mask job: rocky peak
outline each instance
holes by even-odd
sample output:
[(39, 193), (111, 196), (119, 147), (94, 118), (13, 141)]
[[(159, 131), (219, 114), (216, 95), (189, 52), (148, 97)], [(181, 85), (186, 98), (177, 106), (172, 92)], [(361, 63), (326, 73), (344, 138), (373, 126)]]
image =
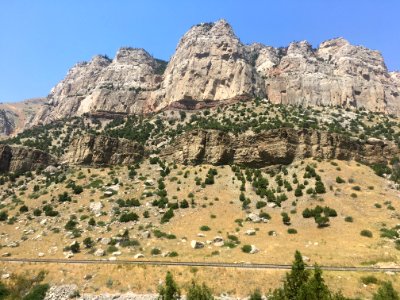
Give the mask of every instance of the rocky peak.
[(287, 56), (302, 57), (309, 57), (313, 55), (313, 52), (311, 44), (307, 41), (302, 41), (298, 42), (291, 42), (287, 50)]
[[(112, 61), (111, 59), (106, 56), (102, 55), (96, 55), (91, 59), (90, 64), (96, 66), (103, 67), (103, 68), (108, 66)], [(84, 63), (82, 64), (87, 65), (87, 63)]]
[(114, 61), (115, 63), (124, 64), (134, 65), (145, 64), (150, 65), (154, 63), (154, 59), (148, 52), (141, 48), (140, 48), (123, 47), (118, 50), (115, 57)]
[(177, 102), (187, 107), (199, 102), (207, 102), (229, 100), (236, 97), (261, 95), (261, 83), (254, 69), (246, 57), (245, 48), (234, 33), (230, 25), (224, 19), (213, 23), (203, 23), (193, 27), (183, 36), (164, 74), (164, 81), (155, 106), (161, 108)]

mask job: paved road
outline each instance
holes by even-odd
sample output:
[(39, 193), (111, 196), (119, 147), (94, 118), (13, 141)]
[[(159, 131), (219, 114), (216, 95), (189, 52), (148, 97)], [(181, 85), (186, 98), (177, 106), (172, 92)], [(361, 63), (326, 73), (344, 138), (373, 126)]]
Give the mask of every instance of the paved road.
[[(41, 263), (64, 264), (107, 264), (130, 265), (142, 265), (165, 266), (180, 266), (203, 267), (235, 268), (240, 269), (266, 269), (287, 270), (291, 269), (291, 265), (281, 264), (270, 264), (248, 263), (234, 263), (212, 262), (189, 262), (167, 261), (127, 260), (117, 260), (113, 261), (109, 260), (97, 260), (67, 259), (25, 258), (0, 258), (0, 262), (13, 263)], [(400, 273), (400, 268), (390, 267), (386, 268), (372, 267), (361, 267), (319, 266), (322, 270), (331, 271), (340, 271), (347, 272), (351, 271), (360, 272), (393, 272)], [(308, 269), (313, 269), (313, 266), (307, 266)]]

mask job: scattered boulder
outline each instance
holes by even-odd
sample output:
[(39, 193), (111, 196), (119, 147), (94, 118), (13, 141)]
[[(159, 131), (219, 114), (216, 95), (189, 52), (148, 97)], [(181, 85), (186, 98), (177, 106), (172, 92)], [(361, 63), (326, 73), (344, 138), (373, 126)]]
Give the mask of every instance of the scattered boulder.
[(216, 236), (215, 238), (214, 236), (213, 242), (214, 246), (218, 247), (222, 247), (224, 244), (224, 239), (220, 236)]
[(251, 213), (247, 215), (247, 217), (250, 221), (254, 223), (258, 223), (261, 222), (261, 219), (258, 214), (254, 213)]
[(97, 217), (101, 215), (101, 209), (103, 208), (103, 204), (100, 202), (91, 202), (89, 206), (91, 212), (95, 214)]
[(63, 285), (59, 286), (51, 286), (45, 296), (44, 300), (69, 300), (79, 295), (78, 288), (76, 285)]
[(94, 253), (94, 255), (100, 257), (105, 255), (105, 251), (102, 249), (101, 248), (97, 249)]
[(259, 251), (259, 250), (255, 245), (251, 245), (251, 251), (248, 253), (253, 254), (260, 252)]
[(197, 249), (204, 248), (205, 244), (203, 242), (195, 241), (197, 240), (192, 240), (191, 242), (191, 246), (193, 249)]
[(250, 229), (246, 231), (245, 234), (251, 236), (256, 235), (256, 230), (252, 229)]
[(150, 231), (147, 230), (141, 233), (141, 237), (144, 239), (146, 239), (150, 238), (151, 234), (150, 235)]
[(102, 238), (100, 241), (101, 244), (106, 245), (107, 245), (111, 242), (111, 238)]

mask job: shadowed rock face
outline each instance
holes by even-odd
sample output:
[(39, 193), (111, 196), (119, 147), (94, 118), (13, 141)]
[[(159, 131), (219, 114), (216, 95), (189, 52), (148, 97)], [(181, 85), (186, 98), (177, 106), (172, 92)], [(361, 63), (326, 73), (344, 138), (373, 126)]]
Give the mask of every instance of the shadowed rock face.
[(255, 134), (244, 133), (237, 136), (219, 131), (213, 130), (197, 130), (186, 133), (179, 137), (169, 146), (161, 152), (160, 156), (168, 160), (186, 164), (212, 164), (216, 165), (229, 164), (237, 164), (252, 167), (264, 167), (276, 165), (286, 165), (296, 160), (309, 157), (348, 160), (353, 159), (368, 164), (382, 163), (386, 162), (398, 154), (398, 149), (393, 143), (371, 138), (366, 141), (359, 140), (336, 134), (311, 130), (298, 130), (287, 128), (283, 128)]
[(10, 115), (13, 113), (7, 110), (1, 109), (0, 110), (0, 136), (5, 135), (3, 136), (7, 136), (13, 133), (15, 129), (15, 124), (14, 119)]
[(55, 120), (82, 114), (101, 112), (130, 114), (158, 111), (167, 107), (194, 109), (212, 106), (221, 103), (256, 97), (266, 97), (273, 103), (304, 105), (316, 105), (354, 107), (363, 107), (372, 111), (400, 114), (400, 76), (398, 72), (389, 73), (380, 52), (352, 45), (342, 37), (322, 42), (316, 50), (306, 41), (295, 42), (284, 48), (276, 48), (259, 44), (243, 45), (234, 33), (232, 28), (224, 19), (213, 23), (203, 23), (192, 27), (180, 40), (176, 50), (164, 72), (164, 63), (153, 58), (144, 49), (121, 48), (113, 60), (102, 56), (96, 56), (90, 62), (78, 64), (71, 69), (63, 80), (54, 87), (48, 97), (48, 103), (36, 116), (32, 124), (48, 123)]
[(56, 159), (49, 154), (40, 150), (35, 149), (26, 147), (18, 146), (11, 146), (3, 144), (0, 144), (0, 172), (20, 172), (33, 171), (56, 163)]
[(62, 163), (69, 164), (92, 165), (129, 165), (137, 162), (144, 156), (144, 150), (143, 146), (135, 142), (124, 139), (114, 138), (103, 136), (86, 135), (86, 136), (79, 137), (73, 140), (65, 154), (62, 158)]

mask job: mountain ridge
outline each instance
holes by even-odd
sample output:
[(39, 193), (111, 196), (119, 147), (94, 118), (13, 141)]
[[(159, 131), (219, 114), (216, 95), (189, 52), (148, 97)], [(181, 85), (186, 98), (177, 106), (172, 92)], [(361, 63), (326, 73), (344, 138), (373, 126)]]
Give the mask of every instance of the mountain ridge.
[(71, 68), (65, 78), (52, 89), (48, 97), (48, 102), (34, 118), (32, 125), (46, 124), (58, 119), (102, 111), (114, 113), (140, 114), (159, 111), (169, 107), (195, 109), (219, 103), (258, 97), (267, 99), (273, 103), (320, 106), (362, 107), (371, 111), (389, 113), (398, 115), (400, 111), (400, 74), (396, 72), (389, 72), (380, 51), (352, 45), (342, 37), (324, 41), (315, 50), (308, 41), (292, 42), (286, 47), (276, 48), (258, 43), (244, 45), (235, 34), (230, 24), (223, 20), (212, 23), (202, 23), (191, 27), (178, 43), (175, 53), (167, 63), (153, 57), (144, 49), (127, 47), (119, 48), (113, 60), (103, 56), (96, 56), (89, 62), (77, 64)]

